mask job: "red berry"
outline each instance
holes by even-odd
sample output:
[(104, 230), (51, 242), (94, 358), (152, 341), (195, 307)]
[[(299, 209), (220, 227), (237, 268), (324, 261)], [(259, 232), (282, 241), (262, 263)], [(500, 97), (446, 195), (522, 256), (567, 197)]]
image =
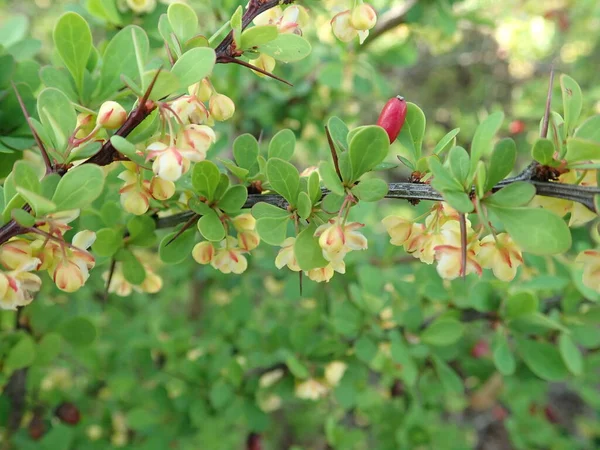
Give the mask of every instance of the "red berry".
[(495, 419), (499, 421), (503, 421), (508, 415), (508, 413), (506, 409), (499, 405), (495, 405), (492, 410), (492, 414)]
[(36, 414), (31, 420), (28, 426), (28, 432), (30, 436), (33, 440), (37, 440), (41, 439), (47, 430), (46, 424), (41, 416)]
[(261, 436), (259, 434), (255, 433), (250, 433), (247, 438), (247, 450), (262, 450), (261, 440)]
[(472, 347), (471, 351), (471, 355), (475, 358), (480, 359), (490, 354), (490, 348), (488, 343), (484, 340), (480, 340)]
[(58, 418), (65, 423), (72, 425), (76, 425), (80, 420), (81, 416), (78, 408), (74, 404), (67, 402), (65, 402), (60, 405), (56, 409), (55, 413)]
[(515, 120), (510, 123), (509, 128), (509, 132), (512, 134), (519, 134), (524, 132), (525, 130), (525, 124), (523, 121), (519, 120)]
[(387, 133), (390, 141), (390, 143), (394, 142), (399, 134), (405, 122), (407, 111), (407, 104), (403, 97), (398, 96), (389, 100), (383, 108), (378, 119), (377, 124), (383, 128)]

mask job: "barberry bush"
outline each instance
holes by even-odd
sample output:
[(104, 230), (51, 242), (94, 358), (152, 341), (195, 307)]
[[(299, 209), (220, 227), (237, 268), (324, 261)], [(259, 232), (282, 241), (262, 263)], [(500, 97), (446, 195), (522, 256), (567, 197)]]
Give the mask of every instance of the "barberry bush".
[[(576, 58), (598, 53), (598, 6), (586, 1), (574, 8), (530, 9), (527, 28), (502, 6), (499, 13), (475, 2), (397, 2), (260, 0), (213, 2), (137, 0), (86, 1), (52, 5), (41, 2), (27, 11), (33, 16), (46, 7), (48, 36), (40, 36), (25, 15), (10, 13), (0, 24), (0, 224), (0, 447), (8, 449), (204, 448), (377, 449), (414, 448), (592, 448), (599, 440), (597, 379), (600, 342), (600, 238), (598, 234), (600, 138), (600, 94), (583, 70), (583, 90), (570, 72), (582, 73)], [(447, 85), (434, 111), (421, 83), (437, 92), (434, 68), (419, 74), (418, 49), (426, 47), (423, 66), (444, 58), (468, 61), (469, 41), (461, 35), (474, 28), (496, 44), (494, 64), (508, 67), (508, 77), (521, 83), (522, 98), (507, 99), (484, 92), (463, 107), (449, 100), (469, 80)], [(590, 30), (583, 51), (581, 28), (570, 34), (571, 20)], [(473, 68), (461, 63), (459, 75), (485, 78)], [(524, 42), (529, 29), (541, 42)], [(561, 61), (543, 65), (558, 51)]]

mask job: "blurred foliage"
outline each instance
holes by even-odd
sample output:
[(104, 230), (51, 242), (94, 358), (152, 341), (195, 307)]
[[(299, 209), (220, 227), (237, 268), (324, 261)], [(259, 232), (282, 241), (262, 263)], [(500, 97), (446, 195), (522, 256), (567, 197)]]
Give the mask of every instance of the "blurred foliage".
[[(188, 258), (183, 263), (157, 269), (166, 283), (160, 295), (104, 296), (103, 272), (110, 262), (98, 260), (99, 269), (86, 288), (68, 297), (47, 286), (19, 318), (23, 329), (14, 333), (15, 312), (0, 311), (0, 386), (5, 386), (14, 371), (28, 367), (24, 425), (9, 441), (0, 439), (0, 448), (31, 449), (242, 449), (250, 432), (261, 434), (266, 449), (568, 449), (591, 449), (600, 446), (598, 374), (600, 367), (600, 295), (582, 287), (577, 271), (561, 258), (528, 257), (519, 283), (503, 283), (488, 276), (443, 282), (433, 267), (412, 263), (399, 248), (390, 246), (379, 220), (387, 214), (401, 212), (417, 217), (430, 207), (426, 202), (414, 208), (404, 202), (389, 201), (382, 207), (362, 205), (351, 213), (367, 225), (370, 250), (348, 261), (348, 273), (324, 286), (304, 281), (304, 295), (299, 295), (297, 277), (274, 269), (275, 249), (262, 246), (252, 259), (252, 270), (235, 278), (201, 268)], [(269, 137), (286, 126), (303, 138), (296, 151), (297, 163), (308, 166), (329, 153), (321, 131), (327, 118), (336, 114), (352, 125), (372, 123), (386, 98), (399, 93), (420, 106), (429, 118), (425, 145), (431, 149), (448, 130), (461, 127), (461, 136), (472, 136), (479, 119), (489, 112), (503, 110), (509, 120), (499, 134), (514, 137), (525, 160), (543, 114), (550, 68), (573, 75), (585, 91), (583, 114), (599, 113), (600, 3), (595, 0), (556, 0), (550, 1), (434, 0), (413, 2), (407, 12), (395, 17), (404, 2), (373, 0), (382, 25), (388, 20), (394, 25), (359, 48), (336, 42), (322, 13), (305, 32), (314, 53), (299, 65), (278, 66), (275, 72), (295, 85), (291, 88), (233, 65), (218, 65), (212, 78), (217, 88), (234, 99), (239, 112), (233, 122), (217, 126), (219, 140), (209, 155), (229, 156), (232, 140), (242, 132)], [(0, 2), (0, 64), (11, 67), (17, 81), (28, 86), (26, 104), (30, 110), (39, 87), (38, 67), (54, 59), (50, 32), (64, 10), (80, 12), (92, 25), (96, 43), (112, 37), (119, 28), (90, 14), (84, 2), (39, 0)], [(27, 149), (31, 144), (6, 76), (0, 77), (0, 148)], [(308, 378), (320, 379), (331, 361), (342, 361), (348, 366), (342, 379), (323, 400), (299, 400), (296, 386)], [(570, 375), (555, 346), (550, 349), (535, 339), (555, 340), (564, 328), (585, 355), (585, 370), (578, 376)], [(191, 0), (209, 37), (242, 1)], [(123, 23), (138, 23), (148, 31), (154, 51), (163, 49), (155, 25), (167, 6), (160, 2), (154, 12), (145, 16), (123, 15)], [(75, 426), (64, 425), (54, 416), (54, 408), (65, 401), (77, 404), (83, 419)], [(39, 441), (33, 441), (26, 427), (38, 416), (48, 433)], [(574, 250), (590, 247), (589, 232), (573, 230)], [(9, 398), (0, 396), (0, 427), (6, 427), (10, 415)], [(282, 369), (283, 379), (270, 386), (258, 383), (263, 374)], [(518, 356), (505, 349), (507, 330), (527, 341), (511, 346)], [(117, 193), (94, 204), (107, 217)], [(435, 336), (432, 320), (452, 328)], [(388, 175), (396, 182), (408, 175), (397, 168)], [(551, 365), (552, 376), (535, 369), (541, 364)], [(314, 0), (306, 3), (316, 11), (326, 6)], [(560, 103), (560, 87), (555, 84), (555, 102)], [(10, 166), (1, 167), (0, 176), (5, 176)]]

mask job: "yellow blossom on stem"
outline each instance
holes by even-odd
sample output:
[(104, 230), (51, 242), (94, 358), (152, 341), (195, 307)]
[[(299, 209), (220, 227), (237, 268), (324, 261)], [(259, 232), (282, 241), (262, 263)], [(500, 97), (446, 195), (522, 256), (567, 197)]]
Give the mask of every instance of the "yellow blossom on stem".
[(301, 271), (296, 259), (294, 251), (295, 237), (289, 237), (284, 240), (275, 260), (275, 264), (278, 269), (280, 269), (286, 266), (291, 270), (297, 272)]
[(40, 261), (34, 258), (16, 269), (8, 272), (4, 272), (0, 271), (0, 309), (12, 310), (16, 310), (18, 306), (24, 306), (30, 303), (33, 298), (33, 293), (38, 292), (41, 286), (41, 279), (36, 275), (29, 272), (39, 267)]
[(479, 243), (475, 234), (472, 230), (469, 231), (469, 224), (467, 224), (467, 233), (466, 252), (467, 254), (466, 267), (462, 267), (462, 258), (460, 224), (456, 221), (446, 222), (442, 227), (441, 232), (443, 243), (434, 247), (435, 257), (438, 263), (437, 268), (438, 273), (442, 278), (452, 280), (464, 274), (475, 273), (481, 276), (482, 268), (476, 258), (479, 248)]
[(413, 222), (398, 216), (389, 216), (381, 220), (391, 238), (390, 241), (391, 244), (397, 246), (403, 245), (410, 237), (413, 229)]
[(192, 251), (192, 255), (195, 261), (200, 264), (209, 264), (213, 259), (215, 255), (216, 251), (214, 246), (211, 242), (207, 241), (203, 241), (195, 245)]
[(600, 250), (594, 250), (590, 249), (582, 252), (576, 258), (575, 262), (583, 265), (583, 284), (587, 287), (595, 291), (600, 293)]
[(477, 255), (477, 259), (483, 268), (492, 269), (494, 276), (503, 281), (510, 281), (514, 279), (517, 269), (523, 262), (521, 251), (511, 238), (507, 233), (502, 233), (497, 236), (497, 242), (491, 234), (481, 240), (479, 253)]
[(242, 254), (243, 250), (236, 247), (237, 242), (233, 237), (229, 236), (221, 242), (220, 246), (211, 262), (211, 266), (225, 274), (233, 273), (240, 274), (244, 272), (247, 268), (247, 261), (244, 255)]

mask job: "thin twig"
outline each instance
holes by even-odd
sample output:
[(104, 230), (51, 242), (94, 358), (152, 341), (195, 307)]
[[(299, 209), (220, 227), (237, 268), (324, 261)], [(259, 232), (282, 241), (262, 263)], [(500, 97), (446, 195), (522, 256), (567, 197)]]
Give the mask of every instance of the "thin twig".
[(226, 64), (230, 63), (237, 64), (258, 72), (264, 75), (281, 82), (291, 87), (294, 85), (284, 79), (277, 76), (272, 73), (265, 70), (247, 62), (233, 57), (227, 56), (220, 57), (219, 62)]

